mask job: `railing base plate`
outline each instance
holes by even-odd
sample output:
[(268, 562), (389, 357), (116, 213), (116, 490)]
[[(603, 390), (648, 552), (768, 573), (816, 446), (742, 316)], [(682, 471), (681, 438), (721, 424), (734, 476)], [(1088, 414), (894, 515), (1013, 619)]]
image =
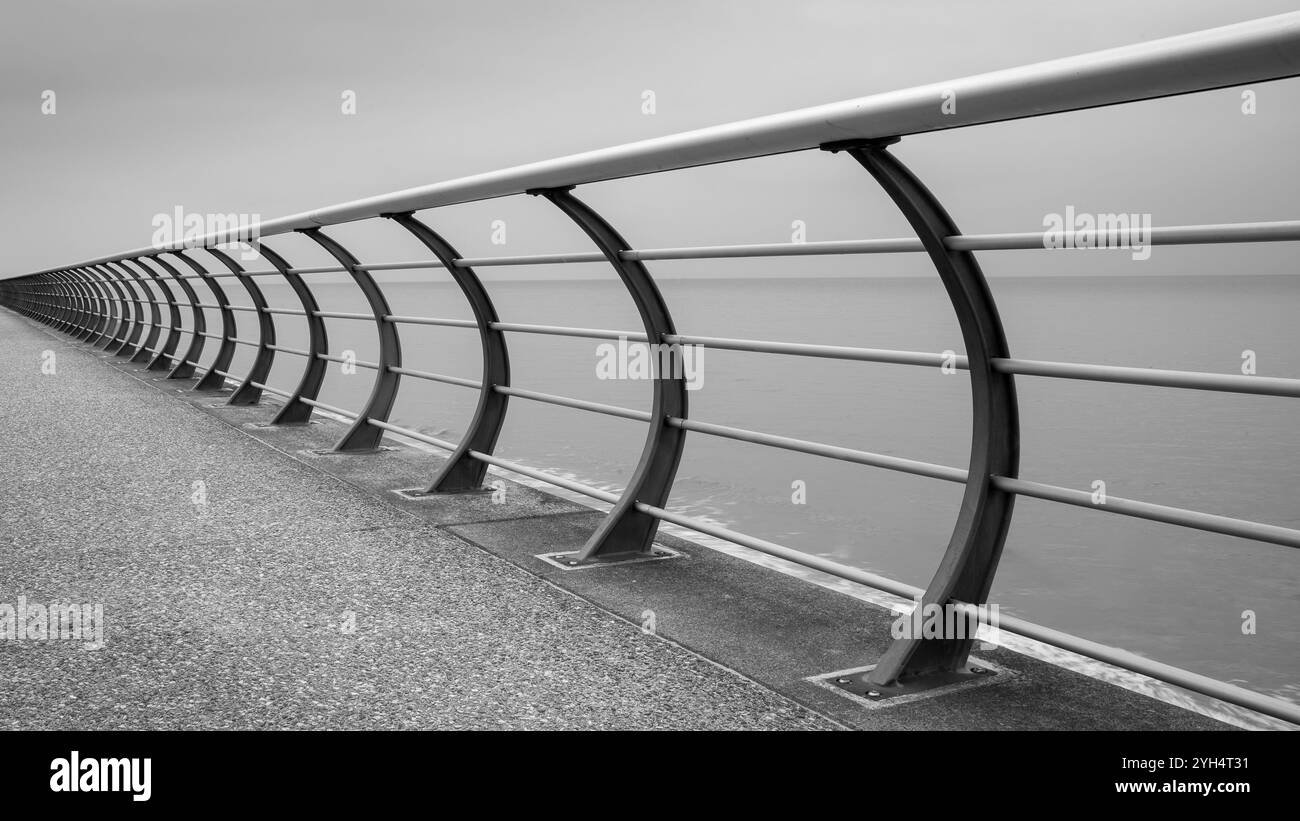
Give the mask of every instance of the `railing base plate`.
[(405, 499), (413, 501), (420, 501), (456, 495), (479, 495), (496, 493), (497, 489), (491, 487), (475, 488), (463, 490), (444, 492), (427, 492), (422, 486), (409, 488), (393, 489), (393, 493)]
[(576, 561), (579, 551), (569, 551), (541, 554), (537, 554), (535, 557), (557, 568), (569, 571), (665, 560), (684, 557), (685, 554), (659, 544), (655, 543), (650, 554), (630, 553), (617, 554), (609, 557), (596, 557), (583, 562)]
[(890, 688), (870, 683), (867, 678), (877, 665), (872, 665), (810, 677), (807, 681), (838, 692), (871, 709), (904, 703), (1004, 681), (1015, 676), (1012, 672), (986, 661), (971, 657), (964, 669), (955, 672), (931, 674), (912, 678)]

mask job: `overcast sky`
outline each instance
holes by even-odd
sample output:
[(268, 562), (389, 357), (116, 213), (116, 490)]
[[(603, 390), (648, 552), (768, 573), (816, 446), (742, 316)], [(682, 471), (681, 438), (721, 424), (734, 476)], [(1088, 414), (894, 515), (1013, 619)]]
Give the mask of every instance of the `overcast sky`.
[[(0, 39), (0, 218), (1, 276), (15, 275), (148, 245), (155, 214), (184, 210), (278, 216), (440, 180), (689, 129), (1141, 41), (1293, 10), (1284, 0), (1050, 3), (1039, 0), (868, 2), (841, 0), (601, 0), (552, 2), (296, 0), (6, 0)], [(965, 232), (1041, 230), (1044, 215), (1073, 206), (1080, 211), (1151, 213), (1156, 225), (1297, 218), (1300, 84), (1293, 80), (1256, 87), (1258, 113), (1245, 116), (1240, 89), (910, 138), (895, 150), (941, 197)], [(808, 241), (906, 235), (908, 230), (865, 173), (846, 157), (809, 152), (583, 188), (637, 247), (789, 241), (793, 220), (805, 221)], [(1293, 272), (1294, 244), (1249, 249), (1157, 249), (1150, 263), (1136, 270), (1124, 252), (1058, 255), (1012, 251), (982, 257), (991, 274)], [(425, 216), (466, 255), (591, 250), (583, 238), (540, 199), (518, 198), (445, 209)], [(393, 225), (330, 229), (369, 263), (427, 256)], [(794, 263), (816, 273), (905, 273), (925, 270), (916, 255)], [(788, 261), (664, 264), (660, 275), (770, 273), (791, 269)], [(321, 260), (300, 237), (279, 242), (297, 265)], [(506, 249), (491, 244), (491, 223), (500, 218), (508, 225)], [(356, 115), (342, 114), (342, 93), (356, 92)], [(42, 114), (42, 94), (55, 91), (56, 114)], [(645, 90), (655, 93), (655, 114), (641, 111)]]

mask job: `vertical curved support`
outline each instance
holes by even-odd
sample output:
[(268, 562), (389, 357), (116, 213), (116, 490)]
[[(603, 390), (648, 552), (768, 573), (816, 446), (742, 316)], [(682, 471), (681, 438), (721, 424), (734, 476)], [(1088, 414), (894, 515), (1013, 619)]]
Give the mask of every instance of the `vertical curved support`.
[(320, 245), (346, 269), (367, 300), (375, 319), (379, 340), (379, 365), (371, 395), (352, 426), (334, 448), (335, 452), (364, 452), (376, 449), (385, 431), (368, 423), (372, 420), (386, 422), (396, 397), (401, 376), (391, 369), (402, 366), (401, 348), (396, 326), (385, 319), (391, 312), (382, 291), (369, 273), (360, 267), (361, 262), (336, 241), (321, 232), (318, 227), (299, 231)]
[[(576, 557), (579, 562), (631, 553), (642, 554), (650, 553), (659, 521), (636, 508), (639, 503), (661, 508), (666, 505), (685, 442), (685, 430), (668, 425), (668, 418), (687, 418), (687, 393), (680, 346), (667, 346), (662, 338), (676, 333), (667, 305), (645, 266), (639, 261), (622, 259), (621, 252), (631, 248), (611, 225), (570, 193), (571, 187), (526, 192), (546, 197), (576, 222), (598, 247), (619, 275), (632, 298), (642, 319), (648, 343), (664, 347), (650, 349), (667, 351), (672, 360), (668, 369), (657, 367), (653, 382), (653, 401), (648, 433), (640, 460), (622, 496)], [(664, 361), (652, 353), (651, 360), (662, 365)]]
[(92, 346), (100, 345), (109, 338), (110, 334), (116, 327), (115, 323), (116, 318), (107, 289), (102, 283), (98, 275), (88, 268), (83, 267), (76, 269), (83, 286), (90, 295), (94, 311), (97, 318), (94, 324), (94, 332), (85, 340)]
[(126, 332), (129, 326), (130, 316), (125, 300), (118, 289), (116, 278), (110, 276), (97, 266), (91, 265), (84, 269), (89, 275), (94, 277), (98, 285), (107, 292), (107, 300), (113, 311), (111, 320), (103, 335), (102, 341), (97, 343), (98, 347), (103, 351), (118, 341), (118, 337)]
[(119, 346), (126, 337), (134, 320), (133, 307), (118, 279), (112, 272), (100, 266), (89, 266), (89, 270), (101, 278), (104, 283), (108, 285), (114, 295), (113, 299), (118, 307), (118, 322), (114, 332), (100, 348), (106, 351), (115, 346)]
[(168, 335), (162, 347), (150, 358), (146, 371), (169, 370), (174, 366), (173, 358), (181, 336), (184, 332), (178, 303), (173, 292), (165, 279), (144, 262), (150, 257), (141, 257), (130, 260), (134, 265), (146, 273), (152, 280), (169, 307), (169, 317), (170, 325)]
[(144, 324), (144, 305), (138, 296), (134, 279), (122, 271), (114, 268), (107, 264), (102, 264), (95, 267), (113, 280), (121, 293), (125, 304), (131, 304), (131, 317), (129, 326), (123, 328), (116, 339), (105, 347), (105, 351), (120, 357), (126, 350), (141, 334)]
[(86, 341), (92, 338), (95, 334), (100, 321), (100, 315), (94, 298), (89, 288), (86, 284), (84, 276), (79, 269), (70, 269), (64, 273), (68, 285), (78, 297), (81, 306), (82, 316), (80, 326), (75, 332), (74, 336), (79, 341)]
[(256, 405), (262, 396), (262, 388), (256, 386), (266, 384), (273, 363), (276, 334), (272, 316), (267, 310), (269, 306), (258, 285), (233, 258), (218, 249), (208, 248), (207, 252), (223, 264), (244, 286), (257, 312), (259, 327), (259, 342), (253, 363), (244, 379), (229, 399), (229, 405)]
[(71, 271), (63, 270), (57, 276), (63, 291), (70, 303), (72, 311), (70, 325), (66, 332), (75, 338), (79, 338), (88, 332), (91, 321), (91, 316), (88, 303), (84, 293), (78, 286), (76, 278)]
[(220, 372), (227, 372), (236, 346), (237, 326), (225, 292), (217, 280), (195, 260), (185, 255), (182, 250), (168, 252), (182, 261), (207, 284), (213, 295), (219, 310), (222, 322), (222, 340), (215, 358), (204, 375), (194, 387), (194, 391), (215, 391), (224, 387), (225, 378)]
[(110, 320), (102, 334), (101, 341), (96, 343), (101, 350), (105, 349), (115, 342), (119, 334), (125, 333), (128, 327), (129, 317), (128, 310), (124, 300), (117, 288), (116, 280), (108, 276), (95, 266), (87, 266), (84, 270), (91, 276), (99, 289), (105, 292), (105, 299), (110, 311)]
[(80, 268), (68, 271), (69, 281), (81, 296), (85, 310), (85, 321), (84, 326), (78, 336), (78, 341), (89, 342), (95, 338), (104, 320), (97, 297), (87, 282), (87, 277)]
[[(147, 295), (152, 308), (150, 332), (128, 361), (148, 363), (155, 357), (154, 349), (161, 350), (159, 343), (163, 330), (168, 328), (162, 321), (160, 305), (170, 304), (170, 300), (165, 302), (160, 298), (169, 295), (159, 281), (158, 275), (150, 268), (135, 259), (119, 261), (118, 265), (137, 274), (137, 280)], [(174, 304), (170, 309), (174, 319), (173, 325), (179, 322)], [(169, 334), (174, 333), (168, 329)]]
[(114, 308), (114, 324), (111, 330), (105, 336), (104, 343), (99, 346), (102, 352), (120, 342), (130, 329), (131, 321), (131, 311), (127, 302), (126, 295), (117, 281), (117, 277), (106, 273), (97, 265), (89, 265), (87, 271), (94, 274), (109, 292), (108, 301)]
[[(972, 394), (972, 436), (968, 478), (954, 531), (939, 567), (922, 598), (922, 605), (943, 606), (953, 601), (978, 605), (986, 603), (1012, 517), (1014, 495), (992, 486), (991, 476), (1018, 476), (1019, 433), (1017, 400), (1013, 376), (993, 370), (991, 359), (1009, 357), (1009, 350), (996, 305), (982, 272), (972, 252), (948, 250), (943, 238), (961, 233), (935, 196), (886, 148), (897, 139), (851, 145), (825, 146), (830, 150), (845, 150), (874, 177), (912, 226), (940, 276), (955, 311), (960, 326), (968, 360)], [(972, 629), (963, 638), (924, 639), (920, 637), (895, 640), (869, 676), (870, 683), (895, 687), (916, 676), (962, 670), (974, 640)]]
[(28, 315), (62, 330), (59, 318), (65, 310), (65, 302), (55, 294), (51, 274), (44, 274), (26, 283), (29, 287), (23, 290), (30, 293), (22, 293), (23, 304)]
[[(49, 274), (22, 281), (25, 287), (13, 285), (19, 308), (28, 316), (58, 327), (58, 323), (53, 315), (63, 310), (63, 302), (53, 295)], [(52, 308), (42, 303), (54, 303)]]
[(322, 358), (328, 353), (328, 339), (323, 318), (318, 315), (320, 308), (310, 288), (298, 274), (294, 273), (286, 260), (263, 243), (259, 242), (254, 247), (277, 270), (290, 286), (300, 301), (308, 328), (309, 339), (308, 350), (310, 354), (297, 388), (274, 418), (271, 424), (280, 425), (305, 424), (309, 422), (314, 407), (304, 400), (312, 401), (317, 398), (324, 376), (327, 359)]
[(408, 230), (434, 254), (454, 279), (469, 302), (479, 329), (483, 355), (482, 382), (479, 401), (470, 427), (442, 470), (426, 490), (427, 493), (464, 492), (481, 488), (487, 469), (487, 464), (469, 455), (471, 451), (488, 454), (493, 452), (505, 419), (508, 396), (496, 390), (496, 386), (509, 386), (510, 378), (508, 352), (503, 332), (492, 327), (498, 317), (491, 299), (478, 276), (470, 267), (463, 267), (456, 264), (461, 257), (441, 236), (407, 212), (403, 214), (384, 215)]
[(91, 330), (82, 340), (93, 347), (100, 343), (108, 333), (109, 326), (113, 324), (113, 312), (109, 305), (107, 297), (99, 286), (99, 278), (84, 268), (73, 269), (73, 273), (90, 303), (91, 315)]
[(69, 327), (64, 331), (75, 339), (85, 333), (89, 323), (89, 316), (83, 293), (75, 285), (75, 279), (69, 271), (63, 270), (52, 275), (69, 307)]
[(118, 355), (128, 357), (128, 362), (144, 361), (149, 355), (146, 349), (152, 349), (156, 343), (161, 330), (161, 315), (155, 294), (144, 278), (122, 261), (105, 264), (114, 267), (125, 275), (143, 295), (142, 305), (148, 304), (150, 319), (148, 325), (148, 332), (142, 342), (140, 338), (143, 327), (138, 328), (131, 334), (123, 348), (118, 351)]
[[(71, 285), (71, 278), (64, 270), (48, 275), (48, 298), (54, 302), (53, 317), (59, 330), (70, 335), (79, 334), (84, 323), (83, 306), (79, 295)], [(51, 307), (47, 306), (47, 319)]]
[(40, 301), (45, 304), (39, 306), (38, 315), (48, 324), (65, 333), (72, 333), (77, 322), (78, 314), (78, 304), (75, 296), (67, 284), (64, 272), (60, 271), (45, 275), (43, 286), (44, 294)]
[(36, 278), (30, 283), (33, 293), (26, 295), (28, 310), (33, 317), (61, 331), (67, 327), (66, 317), (70, 314), (69, 302), (58, 292), (54, 273), (49, 273)]
[(148, 258), (164, 270), (168, 275), (174, 279), (190, 304), (193, 318), (193, 326), (189, 345), (184, 353), (175, 359), (174, 365), (168, 374), (167, 379), (180, 379), (192, 377), (195, 367), (194, 363), (201, 357), (206, 339), (206, 314), (199, 304), (198, 296), (187, 279), (183, 278), (177, 269), (158, 255), (154, 255)]

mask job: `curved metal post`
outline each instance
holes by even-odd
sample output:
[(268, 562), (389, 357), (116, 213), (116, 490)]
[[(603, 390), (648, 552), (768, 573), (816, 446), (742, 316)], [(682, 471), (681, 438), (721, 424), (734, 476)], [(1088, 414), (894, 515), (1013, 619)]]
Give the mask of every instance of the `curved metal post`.
[(183, 251), (168, 252), (182, 261), (204, 281), (212, 292), (220, 313), (222, 324), (222, 340), (215, 357), (205, 374), (192, 389), (198, 391), (212, 391), (221, 389), (225, 383), (225, 377), (218, 373), (228, 371), (230, 362), (233, 357), (236, 344), (237, 328), (233, 312), (230, 308), (228, 299), (224, 290), (216, 279), (195, 260), (185, 255)]
[(371, 419), (386, 422), (397, 394), (401, 375), (391, 370), (402, 365), (400, 342), (395, 325), (385, 319), (391, 312), (382, 291), (369, 273), (359, 267), (361, 262), (336, 241), (321, 232), (318, 227), (298, 231), (319, 244), (347, 270), (366, 298), (375, 319), (379, 340), (379, 365), (370, 397), (352, 426), (334, 448), (335, 452), (362, 452), (376, 449), (385, 431), (368, 423)]
[[(1009, 349), (994, 299), (973, 253), (948, 250), (943, 238), (961, 233), (935, 196), (886, 148), (897, 139), (851, 145), (830, 145), (827, 150), (845, 150), (874, 177), (912, 226), (935, 267), (950, 298), (960, 326), (968, 360), (972, 394), (972, 436), (968, 477), (955, 528), (940, 565), (920, 603), (942, 607), (953, 600), (978, 605), (986, 603), (1005, 540), (1013, 511), (1014, 494), (993, 487), (991, 476), (1018, 476), (1019, 433), (1017, 400), (1013, 376), (993, 370), (992, 358), (1009, 358)], [(974, 630), (962, 631), (965, 637), (895, 639), (867, 680), (881, 686), (895, 686), (919, 675), (962, 670), (974, 640)]]
[(42, 301), (53, 301), (53, 297), (47, 295), (50, 288), (47, 275), (21, 281), (21, 284), (12, 281), (5, 286), (11, 288), (17, 309), (21, 311), (27, 316), (53, 324), (53, 320), (46, 319), (44, 314), (60, 308), (48, 309), (38, 303)]
[(385, 215), (409, 231), (437, 257), (458, 285), (469, 302), (479, 329), (483, 354), (482, 381), (479, 400), (471, 425), (444, 467), (425, 492), (430, 493), (461, 492), (481, 489), (488, 465), (469, 455), (471, 451), (488, 454), (493, 452), (504, 421), (509, 397), (494, 388), (510, 384), (509, 359), (504, 334), (491, 326), (499, 320), (493, 304), (478, 275), (470, 268), (456, 265), (459, 253), (437, 233), (414, 217), (413, 212)]
[(84, 326), (77, 336), (79, 341), (87, 342), (93, 340), (104, 321), (97, 298), (87, 281), (87, 277), (81, 269), (77, 268), (67, 272), (70, 283), (82, 297), (85, 313), (85, 319)]
[(201, 356), (206, 340), (206, 317), (204, 309), (200, 308), (197, 294), (187, 279), (183, 278), (177, 269), (159, 255), (155, 255), (148, 258), (174, 279), (190, 303), (193, 317), (193, 325), (190, 342), (185, 352), (175, 360), (175, 364), (168, 374), (167, 379), (176, 379), (191, 378), (195, 370), (195, 364)]
[(82, 269), (88, 280), (96, 290), (102, 293), (101, 304), (105, 305), (108, 318), (99, 336), (93, 343), (96, 347), (103, 349), (113, 342), (115, 338), (126, 326), (126, 307), (121, 304), (116, 291), (108, 277), (94, 266), (87, 266)]
[(69, 307), (69, 322), (65, 332), (76, 338), (85, 333), (90, 321), (90, 316), (84, 295), (75, 284), (75, 279), (69, 271), (63, 270), (54, 275)]
[(144, 323), (144, 306), (137, 294), (133, 278), (106, 264), (92, 266), (110, 278), (121, 295), (124, 306), (129, 303), (131, 307), (131, 313), (129, 324), (123, 327), (115, 339), (105, 346), (104, 350), (116, 356), (121, 356), (129, 343), (139, 337)]
[[(148, 295), (150, 303), (154, 308), (150, 332), (130, 360), (132, 362), (142, 362), (148, 364), (156, 356), (155, 349), (162, 350), (159, 344), (164, 330), (170, 335), (175, 332), (170, 328), (179, 322), (176, 306), (171, 304), (169, 291), (162, 286), (156, 272), (136, 259), (118, 262), (125, 269), (129, 263), (131, 269), (139, 272), (138, 280)], [(170, 305), (169, 311), (174, 321), (169, 325), (163, 322), (160, 307), (163, 303)]]
[(100, 291), (106, 292), (105, 297), (110, 309), (110, 319), (101, 336), (95, 343), (100, 350), (104, 350), (115, 342), (119, 334), (124, 333), (128, 327), (129, 315), (125, 303), (117, 289), (115, 279), (108, 276), (95, 265), (87, 265), (83, 269)]
[(35, 293), (26, 295), (26, 303), (29, 315), (60, 330), (66, 328), (65, 317), (69, 314), (68, 302), (58, 293), (53, 273), (48, 273), (35, 278), (29, 285)]
[[(63, 310), (62, 302), (52, 294), (51, 274), (45, 274), (26, 282), (27, 288), (19, 288), (14, 285), (18, 297), (27, 315), (57, 327), (58, 323), (52, 315)], [(47, 307), (41, 303), (45, 302), (54, 303), (54, 307)], [(35, 293), (23, 293), (23, 291), (32, 291)]]
[(84, 276), (79, 269), (69, 269), (64, 275), (69, 286), (78, 297), (82, 312), (81, 327), (75, 330), (74, 337), (79, 341), (87, 341), (95, 335), (100, 319), (95, 300), (84, 280)]
[(253, 405), (258, 403), (262, 395), (262, 388), (256, 386), (266, 384), (273, 363), (276, 334), (272, 315), (266, 311), (269, 306), (260, 288), (256, 283), (233, 258), (218, 249), (208, 248), (207, 252), (223, 264), (244, 286), (257, 312), (259, 328), (259, 341), (254, 360), (247, 374), (230, 398), (228, 405)]
[(100, 278), (111, 290), (114, 296), (114, 300), (118, 307), (118, 321), (114, 331), (100, 348), (105, 351), (121, 343), (125, 338), (130, 329), (134, 317), (130, 300), (115, 275), (100, 266), (92, 265), (87, 268)]
[(91, 302), (96, 317), (93, 333), (84, 341), (93, 346), (101, 345), (110, 335), (110, 330), (115, 329), (115, 316), (109, 296), (99, 277), (88, 268), (83, 267), (76, 270), (82, 284), (90, 296)]
[(78, 273), (76, 269), (70, 269), (61, 274), (66, 285), (77, 301), (77, 307), (79, 315), (77, 325), (72, 331), (74, 339), (83, 342), (95, 334), (95, 323), (98, 318), (95, 312), (95, 304), (90, 295), (90, 291), (82, 281), (82, 275)]
[(173, 366), (173, 357), (183, 331), (179, 306), (174, 294), (163, 277), (153, 270), (150, 266), (145, 264), (146, 257), (139, 257), (129, 261), (149, 276), (169, 307), (169, 316), (170, 324), (168, 335), (162, 346), (149, 361), (146, 370), (170, 370)]
[(659, 520), (637, 509), (638, 502), (659, 508), (666, 505), (685, 442), (685, 431), (666, 423), (669, 418), (687, 418), (687, 394), (681, 347), (665, 345), (662, 337), (676, 333), (667, 305), (645, 266), (639, 261), (622, 259), (621, 252), (632, 248), (611, 225), (570, 193), (571, 187), (526, 192), (546, 197), (576, 222), (598, 247), (619, 275), (640, 313), (649, 344), (663, 347), (651, 349), (651, 362), (664, 363), (653, 352), (659, 350), (668, 352), (670, 368), (657, 367), (653, 382), (653, 401), (648, 433), (639, 463), (622, 496), (576, 557), (579, 562), (631, 553), (650, 554)]
[(0, 303), (11, 310), (20, 313), (26, 313), (25, 307), (28, 296), (25, 292), (30, 285), (29, 278), (16, 278), (9, 280), (0, 280)]
[(322, 357), (328, 353), (328, 339), (323, 318), (319, 316), (319, 306), (309, 287), (298, 274), (294, 273), (286, 260), (263, 243), (258, 242), (254, 247), (281, 275), (291, 287), (301, 303), (308, 328), (309, 339), (308, 350), (310, 354), (297, 388), (274, 418), (271, 424), (278, 425), (307, 424), (314, 408), (304, 400), (315, 400), (322, 384), (327, 361)]
[(63, 271), (46, 274), (43, 285), (45, 292), (42, 300), (47, 304), (41, 305), (38, 315), (48, 324), (65, 333), (72, 333), (77, 323), (78, 315), (78, 302), (72, 290), (67, 284), (67, 279)]
[(157, 345), (164, 327), (161, 317), (159, 287), (154, 281), (156, 277), (153, 271), (133, 260), (124, 260), (114, 263), (118, 268), (132, 276), (143, 293), (150, 307), (150, 321), (148, 333), (138, 342), (127, 361), (148, 363), (154, 355), (153, 350)]
[(62, 270), (49, 275), (47, 282), (48, 293), (47, 299), (54, 301), (53, 316), (50, 315), (51, 308), (47, 305), (46, 312), (47, 321), (52, 318), (57, 328), (67, 334), (80, 333), (82, 324), (84, 326), (83, 308), (79, 295), (71, 286), (71, 277)]
[(75, 338), (85, 333), (86, 329), (89, 324), (89, 317), (83, 294), (74, 284), (74, 278), (68, 270), (62, 270), (51, 275), (57, 285), (57, 291), (61, 293), (69, 308), (69, 319), (68, 326), (64, 332)]
[(139, 340), (145, 326), (136, 327), (123, 347), (116, 354), (120, 356), (125, 356), (132, 362), (144, 360), (149, 355), (146, 351), (155, 345), (161, 329), (161, 315), (155, 295), (142, 276), (123, 262), (105, 263), (120, 270), (143, 296), (142, 305), (148, 304), (150, 320), (147, 325), (148, 331), (143, 341)]

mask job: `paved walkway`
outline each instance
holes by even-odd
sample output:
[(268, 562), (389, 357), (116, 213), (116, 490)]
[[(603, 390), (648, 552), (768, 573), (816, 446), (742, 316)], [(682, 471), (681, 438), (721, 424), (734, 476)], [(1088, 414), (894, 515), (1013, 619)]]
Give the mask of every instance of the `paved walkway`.
[[(84, 346), (6, 311), (0, 311), (0, 406), (4, 425), (0, 443), (0, 604), (91, 603), (102, 604), (106, 629), (101, 650), (73, 640), (0, 640), (0, 729), (481, 728), (835, 728), (837, 724), (674, 643), (645, 634), (635, 625), (455, 536), (282, 454), (185, 401), (167, 401), (155, 386), (125, 375)], [(43, 351), (54, 351), (56, 374), (42, 374)], [(207, 505), (193, 503), (201, 481)]]
[[(826, 685), (826, 680), (875, 662), (889, 645), (892, 613), (878, 605), (662, 532), (658, 540), (679, 553), (676, 559), (569, 571), (537, 557), (580, 548), (604, 514), (513, 482), (506, 493), (404, 496), (394, 490), (425, 486), (445, 458), (404, 446), (365, 455), (325, 455), (344, 430), (338, 421), (291, 427), (269, 426), (275, 406), (230, 407), (220, 395), (193, 393), (194, 380), (169, 380), (6, 311), (0, 311), (0, 525), (0, 723), (0, 729), (472, 728), (733, 729), (1225, 729), (1212, 718), (1001, 647), (980, 648), (979, 663), (997, 674), (968, 686), (875, 704)], [(88, 649), (85, 639), (6, 639), (7, 617), (20, 604), (99, 604), (104, 612), (104, 646)], [(641, 631), (646, 613), (654, 614), (656, 636)], [(43, 373), (47, 351), (54, 354), (55, 374)]]

